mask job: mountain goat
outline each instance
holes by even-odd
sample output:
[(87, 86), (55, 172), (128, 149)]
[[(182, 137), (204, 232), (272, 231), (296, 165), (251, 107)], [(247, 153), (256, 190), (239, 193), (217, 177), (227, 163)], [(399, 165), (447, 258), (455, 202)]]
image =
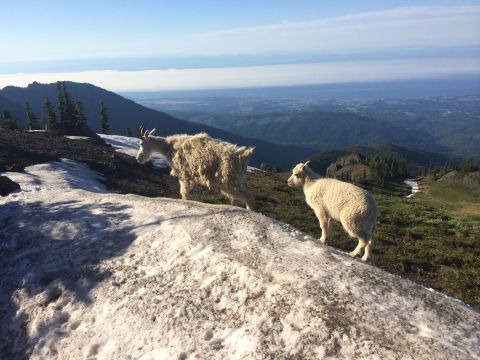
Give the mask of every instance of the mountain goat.
[(193, 135), (175, 135), (164, 137), (152, 136), (155, 130), (147, 131), (140, 129), (141, 145), (137, 154), (136, 158), (139, 163), (144, 163), (149, 160), (153, 152), (158, 152), (166, 158), (171, 168), (170, 175), (178, 177), (180, 185), (180, 194), (184, 200), (188, 199), (190, 189), (196, 184), (203, 185), (211, 189), (216, 189), (229, 198), (232, 204), (236, 200), (246, 203), (246, 209), (253, 209), (254, 203), (253, 198), (246, 189), (245, 180), (248, 162), (252, 155), (254, 148), (240, 147), (230, 143), (211, 138), (205, 133)]
[(370, 254), (372, 243), (372, 232), (375, 225), (378, 214), (378, 210), (376, 202), (370, 193), (352, 184), (329, 178), (322, 178), (308, 166), (309, 162), (297, 164), (293, 169), (291, 177), (287, 180), (289, 186), (303, 187), (304, 192), (307, 204), (313, 209), (319, 221), (322, 232), (320, 241), (326, 243), (331, 236), (331, 232), (332, 220), (339, 221), (347, 233), (352, 237), (358, 238), (358, 246), (348, 255), (355, 257), (365, 248), (364, 254), (362, 260), (367, 261)]

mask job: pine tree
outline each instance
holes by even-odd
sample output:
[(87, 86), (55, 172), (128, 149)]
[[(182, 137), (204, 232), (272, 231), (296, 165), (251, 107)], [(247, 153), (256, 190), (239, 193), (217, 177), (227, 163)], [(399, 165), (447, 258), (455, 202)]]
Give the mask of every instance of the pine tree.
[(28, 129), (31, 130), (37, 130), (41, 129), (41, 127), (37, 117), (34, 113), (32, 108), (30, 104), (27, 102), (26, 101), (25, 107), (27, 118)]
[(141, 132), (142, 127), (139, 125), (137, 125), (136, 130), (136, 136), (137, 138), (142, 139)]
[(108, 119), (107, 110), (105, 106), (103, 101), (101, 101), (100, 104), (100, 125), (101, 133), (106, 134), (109, 129), (109, 124)]
[(56, 114), (50, 101), (48, 97), (45, 99), (44, 106), (44, 112), (45, 110), (44, 118), (44, 122), (46, 129), (51, 129), (52, 126), (57, 123), (56, 116)]
[(59, 113), (59, 121), (62, 122), (66, 121), (65, 106), (65, 101), (62, 83), (61, 82), (57, 82), (57, 106)]
[(76, 99), (75, 104), (74, 121), (78, 124), (87, 125), (87, 119), (84, 113), (84, 110), (83, 105), (78, 99), (77, 101)]
[(69, 121), (74, 121), (76, 112), (75, 107), (75, 102), (72, 96), (68, 91), (65, 82), (57, 82), (57, 86), (58, 104), (57, 106), (59, 111), (59, 116), (60, 122)]
[(20, 130), (20, 129), (17, 122), (11, 115), (10, 111), (6, 109), (5, 108), (0, 116), (0, 129), (9, 130)]
[(65, 102), (65, 117), (67, 121), (75, 121), (76, 110), (75, 109), (75, 102), (71, 94), (67, 90), (65, 82), (63, 82), (63, 91)]

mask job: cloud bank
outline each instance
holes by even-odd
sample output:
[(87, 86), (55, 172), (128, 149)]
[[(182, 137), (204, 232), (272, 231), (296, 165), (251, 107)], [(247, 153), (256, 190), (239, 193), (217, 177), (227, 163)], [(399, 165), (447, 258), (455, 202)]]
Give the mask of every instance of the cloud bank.
[(57, 73), (22, 74), (0, 75), (0, 88), (8, 85), (25, 86), (34, 81), (48, 83), (63, 80), (69, 80), (79, 82), (86, 82), (115, 91), (150, 91), (213, 89), (317, 84), (396, 80), (434, 78), (444, 76), (467, 75), (480, 74), (480, 64), (477, 60), (447, 59), (432, 59), (414, 60), (405, 60), (319, 63), (220, 68), (155, 70), (139, 71), (117, 71), (113, 70)]

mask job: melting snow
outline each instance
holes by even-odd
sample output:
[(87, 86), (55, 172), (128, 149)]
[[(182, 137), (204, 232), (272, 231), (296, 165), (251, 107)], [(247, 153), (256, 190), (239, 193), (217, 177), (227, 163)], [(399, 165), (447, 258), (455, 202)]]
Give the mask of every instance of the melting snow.
[(22, 191), (67, 191), (73, 189), (80, 189), (92, 192), (106, 192), (105, 185), (100, 182), (105, 180), (102, 175), (92, 170), (85, 164), (75, 161), (62, 158), (60, 162), (50, 162), (26, 167), (24, 173), (16, 172), (7, 172), (3, 174), (19, 184)]
[(413, 179), (408, 179), (403, 182), (407, 184), (407, 185), (411, 187), (411, 194), (405, 197), (409, 198), (413, 197), (416, 193), (420, 192), (419, 184)]
[(84, 136), (79, 136), (69, 135), (65, 135), (64, 137), (69, 139), (76, 140), (90, 139), (90, 137)]
[(0, 331), (0, 353), (7, 358), (56, 359), (253, 359), (276, 358), (337, 359), (480, 359), (480, 314), (437, 293), (353, 259), (310, 238), (290, 227), (251, 211), (229, 206), (218, 206), (178, 200), (104, 193), (96, 174), (81, 164), (65, 161), (28, 167), (25, 175), (16, 178), (24, 190), (0, 199)]

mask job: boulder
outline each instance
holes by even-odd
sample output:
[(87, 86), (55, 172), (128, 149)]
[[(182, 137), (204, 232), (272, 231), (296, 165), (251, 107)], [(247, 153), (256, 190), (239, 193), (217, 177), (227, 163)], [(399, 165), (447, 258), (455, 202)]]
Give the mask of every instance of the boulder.
[(6, 196), (12, 192), (13, 192), (20, 189), (20, 188), (19, 184), (13, 181), (7, 177), (5, 176), (0, 176), (0, 195), (2, 196)]

